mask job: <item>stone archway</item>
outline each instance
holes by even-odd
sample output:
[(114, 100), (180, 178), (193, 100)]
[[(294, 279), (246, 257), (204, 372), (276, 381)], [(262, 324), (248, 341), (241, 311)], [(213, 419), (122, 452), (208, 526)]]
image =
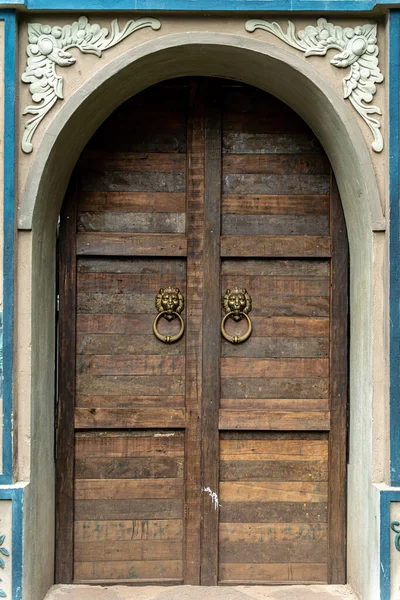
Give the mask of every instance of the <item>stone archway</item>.
[[(56, 221), (71, 172), (81, 150), (102, 121), (124, 100), (158, 81), (185, 75), (203, 75), (233, 78), (266, 90), (291, 106), (312, 128), (324, 147), (335, 172), (344, 208), (350, 244), (351, 268), (351, 337), (350, 356), (351, 440), (349, 475), (349, 579), (370, 598), (377, 597), (378, 574), (374, 558), (378, 545), (378, 531), (373, 528), (374, 516), (377, 512), (377, 498), (373, 495), (371, 431), (372, 399), (372, 331), (373, 231), (384, 229), (385, 224), (370, 155), (360, 130), (343, 101), (337, 97), (326, 80), (301, 58), (292, 53), (269, 44), (237, 35), (192, 32), (188, 41), (188, 34), (169, 35), (144, 44), (117, 58), (86, 82), (63, 106), (50, 124), (36, 153), (19, 210), (19, 225), (23, 252), (31, 253), (32, 318), (31, 413), (31, 483), (26, 502), (25, 521), (25, 538), (40, 537), (42, 548), (47, 548), (40, 555), (25, 557), (25, 579), (33, 590), (32, 597), (38, 597), (52, 582), (53, 523), (49, 516), (54, 511), (50, 500), (45, 504), (41, 500), (46, 491), (49, 499), (53, 497), (53, 430), (54, 338), (53, 307), (55, 272), (53, 259)], [(357, 525), (361, 507), (367, 504), (371, 519), (366, 528)], [(357, 550), (361, 547), (371, 547), (370, 562)], [(293, 88), (301, 90), (300, 94), (293, 94)]]

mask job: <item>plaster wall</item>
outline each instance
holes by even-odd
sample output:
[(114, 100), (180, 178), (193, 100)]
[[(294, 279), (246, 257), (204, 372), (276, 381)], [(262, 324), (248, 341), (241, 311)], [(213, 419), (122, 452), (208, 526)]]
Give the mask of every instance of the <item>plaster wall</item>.
[[(99, 125), (121, 102), (148, 86), (167, 78), (185, 75), (210, 75), (231, 77), (262, 88), (286, 101), (309, 123), (325, 148), (334, 168), (343, 202), (350, 243), (351, 342), (350, 347), (350, 450), (348, 508), (348, 580), (364, 600), (376, 600), (379, 596), (379, 495), (371, 482), (382, 481), (387, 470), (387, 431), (381, 430), (387, 420), (387, 379), (385, 365), (387, 342), (387, 240), (385, 232), (373, 233), (374, 228), (383, 228), (382, 209), (386, 203), (386, 152), (376, 155), (370, 148), (370, 134), (358, 116), (345, 105), (342, 96), (342, 71), (331, 66), (326, 58), (307, 59), (272, 36), (260, 32), (259, 39), (242, 31), (246, 18), (174, 19), (161, 17), (161, 31), (141, 30), (102, 57), (79, 56), (77, 64), (63, 70), (66, 101), (58, 103), (36, 134), (32, 155), (18, 155), (19, 198), (21, 210), (18, 243), (18, 342), (17, 346), (18, 462), (19, 476), (30, 481), (25, 503), (25, 547), (42, 549), (26, 556), (24, 567), (25, 598), (41, 599), (52, 582), (54, 492), (53, 465), (54, 359), (55, 241), (56, 223), (68, 179), (81, 150)], [(36, 21), (47, 23), (71, 22), (73, 17), (41, 15)], [(382, 85), (376, 97), (376, 104), (384, 105), (385, 89)], [(21, 108), (30, 102), (25, 86), (21, 91)], [(21, 43), (23, 49), (25, 30), (22, 26)], [(110, 19), (104, 17), (104, 25), (109, 25)], [(228, 33), (240, 29), (240, 35)]]

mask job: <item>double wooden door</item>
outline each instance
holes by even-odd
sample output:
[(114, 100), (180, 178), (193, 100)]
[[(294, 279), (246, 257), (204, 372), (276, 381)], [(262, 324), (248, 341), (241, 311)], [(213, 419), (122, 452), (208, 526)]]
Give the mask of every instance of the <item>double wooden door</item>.
[[(328, 159), (306, 124), (284, 104), (264, 92), (232, 81), (187, 77), (157, 85), (123, 104), (100, 128), (82, 154), (70, 184), (60, 220), (59, 400), (57, 426), (57, 581), (83, 583), (282, 584), (308, 582), (345, 582), (345, 519), (347, 360), (347, 239), (340, 201)], [(158, 320), (159, 340), (153, 333), (156, 294), (170, 287), (183, 295), (184, 335), (174, 344), (165, 339), (179, 330), (178, 318)], [(253, 309), (243, 303), (239, 320), (225, 319), (228, 340), (221, 335), (222, 295), (237, 287), (250, 295)], [(252, 334), (245, 342), (231, 343), (246, 332), (251, 318)]]

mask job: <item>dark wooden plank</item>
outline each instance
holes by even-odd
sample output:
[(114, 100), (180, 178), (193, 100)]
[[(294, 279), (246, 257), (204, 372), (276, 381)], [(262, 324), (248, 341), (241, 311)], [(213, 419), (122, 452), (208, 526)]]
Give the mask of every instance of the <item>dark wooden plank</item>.
[(315, 434), (312, 434), (305, 439), (298, 433), (293, 434), (288, 438), (272, 432), (268, 432), (263, 436), (249, 440), (249, 434), (243, 433), (239, 433), (234, 436), (234, 432), (226, 432), (221, 434), (220, 451), (221, 458), (224, 460), (246, 461), (253, 460), (299, 460), (303, 461), (307, 460), (328, 459), (328, 449), (327, 434), (325, 434), (325, 439), (316, 439)]
[(271, 522), (284, 523), (327, 523), (327, 505), (321, 502), (287, 502), (283, 501), (269, 502), (232, 502), (226, 501), (221, 504), (220, 511), (220, 520), (223, 524), (224, 522), (255, 523), (267, 523)]
[[(184, 375), (185, 371), (185, 356), (135, 355), (120, 356), (110, 355), (78, 355), (77, 364), (77, 373), (89, 375), (144, 375), (148, 376), (152, 375), (156, 376), (169, 375)], [(310, 365), (311, 370), (313, 365)]]
[[(246, 193), (259, 194), (298, 194), (325, 195), (329, 194), (330, 184), (329, 174), (317, 174), (313, 175), (293, 174), (226, 174), (223, 178), (223, 193), (232, 194)], [(170, 191), (181, 191), (178, 189), (171, 190)]]
[[(106, 212), (80, 212), (78, 219), (78, 231), (83, 232), (142, 233), (167, 234), (185, 234), (185, 213), (158, 213), (136, 212), (108, 211)], [(319, 217), (321, 220), (325, 217)]]
[(222, 344), (222, 357), (247, 357), (274, 358), (278, 356), (284, 358), (289, 358), (326, 357), (329, 353), (329, 338), (322, 337), (320, 338), (299, 338), (295, 337), (291, 338), (277, 337), (252, 337), (245, 344), (235, 346), (227, 342)]
[(282, 411), (284, 410), (293, 411), (297, 410), (306, 412), (311, 411), (329, 411), (329, 398), (319, 399), (301, 399), (297, 398), (293, 399), (251, 398), (253, 399), (243, 398), (222, 398), (220, 402), (220, 408), (224, 409), (245, 410), (277, 410)]
[(190, 108), (187, 130), (187, 226), (188, 246), (187, 269), (187, 295), (186, 312), (187, 316), (186, 339), (186, 382), (185, 389), (187, 420), (185, 435), (185, 450), (187, 457), (185, 464), (185, 502), (184, 577), (185, 585), (200, 585), (201, 512), (201, 439), (202, 365), (202, 317), (204, 289), (203, 283), (202, 256), (204, 245), (204, 145), (205, 141), (204, 120), (204, 93), (200, 80), (191, 80), (188, 100)]
[[(273, 296), (283, 297), (288, 296), (328, 297), (330, 292), (330, 281), (328, 277), (311, 277), (287, 276), (281, 277), (275, 276), (259, 276), (247, 275), (245, 272), (245, 264), (240, 272), (235, 275), (224, 275), (222, 278), (222, 288), (232, 288), (235, 284), (241, 287), (245, 287), (251, 293), (255, 295), (268, 297)], [(258, 306), (263, 307), (259, 300), (254, 302), (255, 308)]]
[[(329, 220), (327, 216), (301, 215), (276, 215), (254, 214), (249, 215), (231, 214), (225, 214), (222, 220), (222, 231), (223, 235), (263, 235), (286, 236), (294, 235), (323, 236), (329, 235)], [(181, 227), (183, 219), (179, 222), (175, 215), (173, 219), (171, 214), (169, 222), (164, 225), (163, 231), (167, 232), (165, 228), (169, 227), (169, 233), (180, 233), (179, 227)], [(152, 223), (153, 227), (152, 231), (161, 231), (162, 223), (161, 218), (158, 222)], [(141, 220), (149, 227), (151, 226), (146, 224), (149, 220)], [(129, 229), (133, 231), (132, 224)]]
[(241, 358), (223, 358), (221, 361), (221, 377), (228, 378), (242, 378), (244, 373), (247, 378), (266, 378), (270, 377), (279, 378), (286, 378), (296, 376), (296, 378), (304, 378), (325, 377), (329, 377), (329, 359), (307, 359), (303, 358), (295, 359), (283, 359), (279, 358), (267, 359)]
[(327, 567), (326, 563), (309, 564), (305, 563), (257, 564), (249, 563), (221, 563), (220, 568), (221, 584), (252, 585), (256, 581), (258, 585), (287, 584), (302, 584), (325, 583), (327, 579)]
[(320, 153), (320, 146), (316, 138), (312, 133), (306, 134), (255, 133), (240, 132), (228, 132), (223, 135), (223, 153), (242, 154), (305, 154)]
[(220, 561), (223, 563), (261, 563), (265, 564), (272, 563), (325, 563), (327, 559), (327, 544), (313, 541), (305, 541), (301, 542), (295, 541), (290, 541), (286, 542), (272, 543), (254, 542), (241, 542), (240, 544), (228, 542), (222, 543), (220, 547)]
[[(98, 171), (109, 170), (127, 170), (144, 172), (146, 171), (177, 172), (184, 172), (186, 169), (186, 154), (168, 153), (132, 152), (107, 152), (103, 150), (99, 151), (85, 151), (79, 161), (79, 167)], [(171, 125), (173, 119), (169, 118), (169, 124)], [(304, 156), (304, 161), (311, 160)], [(179, 127), (179, 119), (176, 123)], [(312, 160), (317, 160), (314, 156)], [(152, 115), (153, 120), (155, 115)]]
[(175, 430), (169, 431), (154, 431), (150, 432), (141, 430), (121, 430), (115, 431), (104, 432), (100, 437), (96, 431), (91, 431), (77, 432), (75, 438), (75, 458), (98, 457), (147, 457), (152, 456), (156, 457), (165, 456), (171, 457), (184, 455), (184, 449), (183, 442), (184, 432)]
[(184, 428), (186, 424), (185, 415), (185, 410), (181, 408), (145, 408), (141, 409), (117, 408), (76, 408), (74, 412), (74, 420), (76, 428), (118, 428), (122, 426), (127, 427), (149, 428), (153, 427), (174, 428)]
[[(176, 408), (185, 406), (185, 401), (184, 396), (167, 396), (163, 395), (153, 396), (139, 396), (119, 395), (111, 396), (95, 395), (91, 396), (85, 395), (77, 395), (75, 404), (76, 408), (148, 408), (152, 407), (163, 408)], [(319, 407), (323, 409), (324, 407)]]
[(76, 521), (74, 528), (74, 536), (75, 542), (98, 542), (121, 541), (148, 540), (183, 540), (183, 528), (181, 519), (175, 520), (119, 520), (101, 521), (91, 520)]
[[(120, 211), (128, 211), (144, 213), (150, 212), (163, 213), (185, 213), (185, 193), (163, 192), (80, 192), (79, 197), (79, 210), (82, 211), (92, 212), (110, 210), (115, 212)], [(178, 157), (186, 155), (174, 155)]]
[(171, 260), (167, 258), (141, 257), (137, 258), (133, 257), (80, 257), (77, 264), (77, 269), (79, 273), (118, 273), (155, 274), (159, 275), (170, 274), (178, 274), (184, 281), (186, 278), (186, 261), (177, 259)]
[(252, 460), (248, 461), (244, 460), (223, 460), (220, 464), (220, 473), (221, 481), (260, 481), (264, 480), (275, 481), (327, 481), (328, 473), (328, 465), (327, 461), (312, 461), (308, 460), (304, 461), (273, 460)]
[[(177, 355), (185, 353), (185, 346), (181, 343), (166, 345), (157, 340), (154, 335), (149, 333), (148, 335), (131, 335), (109, 334), (82, 334), (77, 336), (77, 354), (101, 354), (108, 355), (111, 347), (114, 355), (153, 355), (157, 354), (168, 355)], [(130, 318), (135, 318), (132, 314)]]
[(79, 500), (75, 502), (75, 517), (77, 520), (88, 519), (102, 520), (119, 519), (175, 519), (182, 518), (183, 512), (183, 501), (178, 499), (155, 499), (144, 502), (140, 499), (116, 499), (111, 500)]
[[(330, 166), (326, 156), (320, 155), (266, 154), (224, 154), (223, 161), (223, 174), (251, 174), (255, 173), (268, 174), (330, 174)], [(258, 127), (259, 123), (255, 126)]]
[[(221, 337), (219, 329), (220, 311), (220, 274), (219, 270), (220, 256), (221, 206), (221, 113), (219, 85), (210, 81), (207, 86), (206, 99), (207, 105), (205, 119), (205, 175), (204, 216), (204, 252), (203, 263), (204, 275), (203, 332), (202, 361), (203, 365), (202, 382), (203, 395), (202, 414), (202, 466), (203, 488), (209, 488), (218, 494), (219, 433), (216, 424), (218, 420), (218, 409), (220, 390), (220, 341)], [(218, 577), (218, 526), (219, 516), (214, 503), (209, 494), (203, 493), (203, 506), (201, 572), (201, 585), (217, 585)]]
[(73, 577), (73, 524), (74, 514), (73, 510), (74, 446), (74, 429), (73, 416), (75, 396), (75, 374), (74, 369), (75, 355), (76, 286), (76, 248), (77, 182), (76, 175), (73, 175), (69, 185), (60, 215), (60, 232), (59, 245), (60, 251), (59, 274), (59, 295), (60, 299), (59, 322), (59, 349), (57, 439), (56, 476), (56, 539), (55, 582), (60, 583), (72, 583)]
[(155, 457), (149, 457), (136, 457), (132, 458), (122, 457), (90, 457), (82, 459), (77, 459), (75, 466), (77, 480), (94, 479), (103, 479), (107, 481), (114, 479), (119, 480), (140, 480), (152, 478), (182, 478), (183, 472), (183, 457), (171, 457), (167, 456)]
[(315, 398), (319, 399), (328, 397), (329, 389), (329, 378), (303, 378), (299, 377), (279, 378), (268, 378), (244, 377), (239, 374), (239, 378), (223, 378), (221, 381), (221, 397), (234, 398), (238, 396), (248, 398), (266, 398), (270, 397), (275, 398), (304, 398), (308, 399)]
[(330, 383), (331, 393), (331, 429), (329, 437), (330, 458), (329, 469), (329, 493), (330, 497), (328, 523), (329, 528), (328, 541), (329, 548), (328, 573), (328, 583), (344, 583), (346, 579), (346, 505), (347, 407), (348, 373), (348, 282), (349, 254), (346, 228), (343, 211), (337, 185), (332, 174), (331, 219), (332, 253), (331, 336), (331, 379)]
[(294, 257), (329, 257), (331, 253), (330, 242), (330, 237), (326, 236), (286, 236), (250, 235), (243, 236), (229, 235), (221, 237), (221, 256), (226, 257), (283, 257), (287, 258)]
[(147, 256), (187, 256), (187, 245), (186, 236), (178, 234), (139, 234), (121, 233), (117, 234), (111, 233), (96, 232), (88, 233), (78, 233), (76, 245), (78, 255), (89, 255), (130, 256), (134, 255)]
[(116, 293), (120, 294), (128, 292), (138, 292), (142, 294), (148, 293), (153, 295), (153, 305), (155, 293), (162, 287), (172, 286), (180, 288), (183, 294), (185, 291), (185, 279), (178, 274), (170, 273), (164, 274), (142, 273), (138, 274), (134, 273), (107, 273), (98, 272), (94, 273), (78, 273), (77, 282), (79, 293), (97, 293)]
[[(222, 199), (222, 209), (224, 215), (230, 214), (251, 215), (304, 215), (325, 216), (329, 215), (329, 196), (301, 195), (267, 195), (247, 193), (241, 194), (223, 194)], [(259, 154), (254, 156), (260, 158)]]
[(158, 192), (168, 192), (181, 193), (185, 192), (185, 173), (167, 172), (116, 171), (118, 170), (96, 172), (95, 171), (84, 170), (80, 172), (80, 189), (84, 192), (91, 191), (100, 192), (104, 191), (125, 192), (141, 191)]
[(291, 260), (274, 259), (264, 260), (247, 258), (246, 260), (227, 259), (222, 261), (221, 270), (223, 276), (228, 275), (234, 275), (241, 272), (244, 266), (247, 275), (253, 275), (275, 277), (296, 277), (300, 278), (307, 277), (330, 277), (330, 261), (325, 259), (323, 260), (309, 260), (305, 259)]
[(219, 429), (241, 429), (246, 430), (271, 429), (292, 431), (297, 430), (329, 430), (330, 426), (330, 413), (326, 411), (285, 411), (239, 410), (221, 409), (219, 419)]

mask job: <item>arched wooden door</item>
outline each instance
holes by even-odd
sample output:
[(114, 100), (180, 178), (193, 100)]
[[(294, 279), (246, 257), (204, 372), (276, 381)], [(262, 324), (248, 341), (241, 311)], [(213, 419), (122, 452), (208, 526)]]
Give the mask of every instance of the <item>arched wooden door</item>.
[[(81, 155), (62, 210), (60, 230), (60, 344), (57, 455), (57, 582), (95, 583), (281, 584), (308, 582), (345, 583), (345, 546), (348, 258), (347, 239), (341, 205), (330, 165), (316, 138), (301, 119), (273, 96), (239, 83), (205, 78), (187, 78), (159, 84), (126, 102), (102, 126)], [(236, 287), (246, 289), (252, 300), (252, 335), (243, 343), (232, 343), (221, 336), (222, 294)], [(177, 343), (167, 343), (153, 334), (156, 293), (171, 285), (183, 294), (185, 332)], [(242, 336), (249, 322), (243, 313), (240, 320), (226, 319), (227, 336)], [(159, 318), (160, 337), (176, 334), (179, 323)]]

